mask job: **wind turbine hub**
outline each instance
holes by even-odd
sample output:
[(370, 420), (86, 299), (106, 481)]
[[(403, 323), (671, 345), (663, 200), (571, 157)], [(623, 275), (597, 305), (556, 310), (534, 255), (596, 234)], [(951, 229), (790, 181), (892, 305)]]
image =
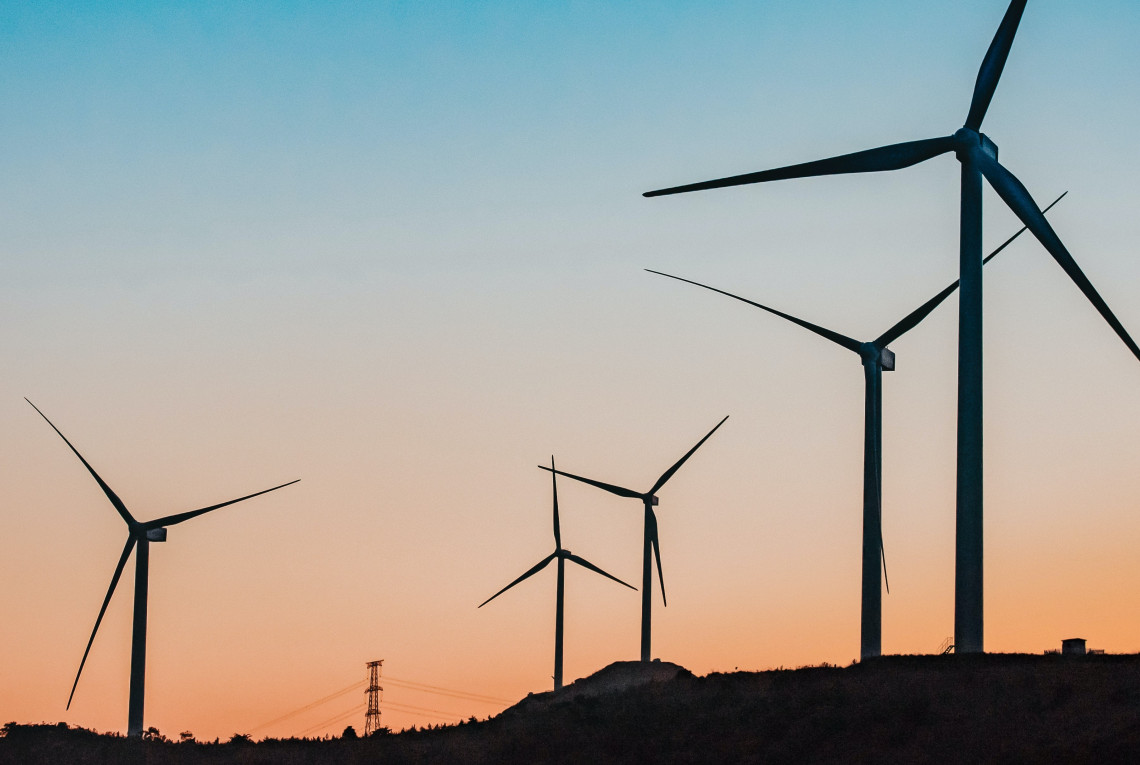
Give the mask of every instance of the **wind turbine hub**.
[(956, 152), (960, 158), (979, 149), (995, 161), (998, 155), (998, 147), (987, 135), (963, 126), (954, 135), (956, 145)]
[(659, 498), (654, 495), (649, 497), (648, 497), (647, 501), (649, 505), (654, 506), (659, 506)]
[(892, 350), (885, 347), (881, 349), (871, 342), (863, 342), (860, 346), (860, 354), (864, 367), (872, 364), (876, 364), (884, 371), (893, 371), (895, 367), (895, 356)]
[(163, 542), (167, 541), (167, 529), (163, 527), (158, 528), (154, 528), (146, 530), (145, 537), (148, 542)]
[(980, 133), (967, 127), (962, 127), (956, 131), (953, 137), (957, 146), (957, 151), (968, 150), (971, 146), (976, 144)]

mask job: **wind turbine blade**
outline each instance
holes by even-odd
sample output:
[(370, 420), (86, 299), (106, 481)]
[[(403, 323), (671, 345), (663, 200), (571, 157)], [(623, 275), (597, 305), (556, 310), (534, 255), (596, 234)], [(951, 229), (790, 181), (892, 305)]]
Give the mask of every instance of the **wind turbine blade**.
[(545, 567), (556, 557), (557, 553), (552, 553), (522, 575), (497, 592), (478, 606), (480, 608), (503, 593), (526, 579), (542, 570)]
[(647, 192), (642, 196), (651, 197), (709, 189), (780, 180), (838, 174), (890, 171), (905, 168), (955, 149), (954, 137), (940, 137), (901, 143), (805, 163)]
[(556, 550), (561, 550), (560, 526), (559, 517), (557, 486), (556, 479), (557, 475), (554, 471), (555, 467), (555, 462), (552, 454), (551, 470), (552, 474), (553, 502), (553, 528), (556, 545)]
[(881, 429), (881, 385), (878, 395), (873, 400), (872, 421), (879, 424), (880, 431), (873, 440), (873, 453), (875, 480), (874, 484), (875, 498), (875, 503), (878, 509), (878, 530), (879, 544), (883, 567), (883, 575), (887, 593), (889, 595), (889, 580), (887, 576), (883, 535), (883, 529), (882, 514), (883, 510), (882, 495), (882, 460), (880, 451)]
[(82, 658), (67, 704), (67, 709), (69, 709), (80, 677), (102, 619), (136, 541), (136, 537), (132, 534), (128, 538), (115, 570), (108, 590), (99, 612), (93, 629)]
[(258, 492), (221, 503), (195, 510), (167, 516), (144, 523), (143, 527), (147, 529), (164, 527), (174, 525), (214, 510), (274, 491), (299, 482), (300, 478), (295, 480)]
[(573, 554), (566, 556), (571, 560), (586, 568), (591, 570), (608, 578), (631, 589), (636, 590), (637, 588), (610, 574), (582, 558)]
[(640, 493), (618, 486), (597, 481), (550, 468), (539, 464), (538, 468), (560, 475), (594, 486), (603, 490), (620, 496), (640, 499), (644, 496)]
[(881, 517), (880, 519), (880, 548), (883, 566), (884, 583), (885, 585), (887, 594), (890, 594), (889, 585), (889, 578), (887, 574), (887, 570), (885, 556), (885, 549), (882, 542), (881, 523)]
[(738, 300), (783, 318), (856, 353), (860, 353), (860, 343), (856, 340), (820, 326), (811, 323), (775, 309), (717, 288), (687, 279), (651, 269), (645, 269), (646, 271), (704, 288)]
[(977, 77), (969, 113), (964, 126), (975, 131), (979, 130), (999, 81), (1011, 47), (1023, 12), (1026, 5), (1026, 0), (1012, 0), (984, 58)]
[(80, 460), (98, 484), (117, 511), (128, 525), (133, 525), (135, 521), (121, 500), (96, 472), (92, 467), (55, 425), (30, 400), (25, 397), (28, 402), (66, 443)]
[(1140, 349), (1084, 274), (1035, 203), (1027, 190), (1015, 176), (984, 152), (976, 151), (975, 156), (978, 166), (990, 184), (1049, 252), (1138, 359), (1140, 359)]
[(663, 605), (667, 607), (667, 602), (663, 577), (663, 572), (661, 562), (658, 527), (655, 513), (650, 508), (649, 515), (652, 524), (651, 535), (651, 540), (656, 562), (658, 572)]
[(958, 288), (959, 282), (955, 281), (896, 324), (873, 342), (876, 347), (882, 349), (901, 336), (912, 329), (920, 323), (937, 307)]
[(663, 473), (647, 494), (651, 495), (656, 493), (676, 472), (709, 437), (729, 418), (726, 416), (671, 467)]
[[(922, 321), (943, 301), (959, 287), (959, 281), (955, 281), (895, 325), (873, 342), (880, 350), (911, 330)], [(983, 259), (983, 265), (992, 259), (1028, 229), (1024, 226)], [(1041, 212), (1045, 213), (1066, 195), (1067, 190)]]
[[(1005, 241), (998, 247), (983, 259), (983, 264), (987, 263), (1014, 241), (1029, 228), (1024, 226)], [(1047, 212), (1067, 195), (1068, 191), (1065, 191), (1046, 207), (1042, 211), (1043, 216)]]

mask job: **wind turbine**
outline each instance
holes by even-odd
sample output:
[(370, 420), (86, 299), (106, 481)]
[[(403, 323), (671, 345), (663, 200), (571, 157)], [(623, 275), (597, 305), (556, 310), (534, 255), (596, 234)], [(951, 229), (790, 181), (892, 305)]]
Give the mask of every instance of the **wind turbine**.
[[(736, 299), (788, 320), (860, 356), (865, 376), (865, 426), (864, 451), (861, 631), (860, 659), (881, 656), (882, 616), (882, 591), (880, 579), (887, 583), (882, 531), (881, 509), (882, 443), (882, 398), (881, 373), (895, 370), (895, 354), (887, 346), (915, 327), (958, 288), (958, 280), (952, 283), (894, 325), (876, 339), (862, 342), (767, 306), (714, 287), (652, 269), (646, 271), (701, 287)], [(1027, 229), (1023, 227), (982, 260), (987, 263), (1021, 235)], [(1046, 208), (1045, 213), (1065, 196), (1065, 192)]]
[[(478, 606), (480, 608), (516, 585), (545, 568), (553, 560), (557, 560), (556, 626), (555, 631), (554, 690), (563, 688), (563, 639), (564, 617), (564, 579), (565, 561), (569, 560), (585, 568), (602, 575), (631, 589), (637, 589), (562, 547), (561, 542), (556, 479), (556, 475), (552, 474), (553, 502), (553, 527), (556, 550), (522, 575), (503, 588)], [(553, 455), (551, 461), (551, 471), (555, 466)]]
[(1139, 348), (1080, 269), (1021, 182), (997, 161), (997, 146), (979, 130), (1000, 78), (1027, 0), (1012, 0), (981, 64), (965, 125), (950, 136), (905, 142), (815, 161), (644, 193), (647, 197), (786, 179), (827, 175), (898, 170), (952, 151), (961, 164), (959, 352), (958, 363), (957, 484), (955, 602), (955, 651), (965, 653), (983, 652), (983, 551), (982, 352), (982, 177), (1040, 241), (1139, 360)]
[(644, 507), (643, 582), (642, 589), (641, 661), (650, 662), (652, 564), (651, 555), (655, 556), (661, 586), (663, 605), (667, 605), (665, 596), (659, 544), (657, 521), (653, 507), (660, 503), (656, 494), (694, 452), (727, 420), (727, 415), (672, 466), (662, 474), (648, 491), (641, 492), (575, 475), (540, 465), (539, 468), (583, 482), (619, 496), (642, 500)]
[(68, 710), (81, 674), (102, 619), (132, 550), (137, 547), (136, 562), (128, 720), (128, 736), (140, 736), (143, 730), (143, 714), (145, 675), (149, 543), (166, 541), (168, 527), (223, 507), (296, 483), (299, 479), (242, 497), (188, 512), (179, 513), (144, 522), (135, 519), (122, 501), (64, 435), (29, 399), (28, 402), (61, 437), (86, 468), (128, 526), (128, 539), (119, 559), (84, 653), (67, 704)]

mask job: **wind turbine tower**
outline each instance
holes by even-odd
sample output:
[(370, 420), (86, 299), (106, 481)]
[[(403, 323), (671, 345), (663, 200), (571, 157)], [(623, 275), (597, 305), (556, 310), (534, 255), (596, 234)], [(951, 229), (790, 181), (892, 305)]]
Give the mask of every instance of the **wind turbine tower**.
[(655, 557), (661, 590), (663, 605), (666, 605), (657, 520), (654, 509), (660, 502), (656, 494), (680, 468), (716, 431), (728, 419), (727, 415), (674, 464), (663, 473), (648, 491), (641, 492), (579, 476), (555, 469), (553, 465), (549, 468), (539, 465), (541, 469), (591, 485), (618, 496), (640, 500), (644, 508), (642, 607), (640, 655), (641, 661), (648, 662), (651, 657), (652, 572)]
[(144, 522), (136, 520), (119, 497), (103, 480), (63, 434), (32, 402), (28, 402), (65, 442), (86, 468), (128, 526), (128, 538), (120, 557), (85, 650), (67, 704), (69, 710), (80, 677), (103, 617), (132, 551), (136, 553), (128, 717), (128, 737), (141, 736), (143, 729), (143, 707), (145, 695), (145, 674), (149, 555), (149, 544), (153, 542), (166, 542), (167, 528), (211, 511), (271, 492), (297, 482), (299, 479), (235, 499), (188, 512), (179, 513)]
[(552, 454), (550, 470), (552, 474), (554, 551), (526, 572), (504, 587), (478, 606), (482, 607), (516, 585), (542, 570), (552, 561), (557, 560), (554, 668), (554, 690), (560, 690), (563, 686), (564, 607), (565, 562), (569, 560), (588, 570), (592, 571), (616, 582), (630, 589), (636, 589), (631, 585), (606, 572), (583, 558), (562, 547), (561, 540), (556, 473), (554, 459)]
[[(882, 373), (895, 369), (895, 353), (887, 346), (913, 329), (959, 287), (957, 280), (913, 311), (874, 340), (862, 342), (762, 304), (705, 284), (646, 268), (651, 273), (678, 280), (722, 294), (761, 309), (798, 325), (858, 355), (864, 368), (865, 386), (864, 419), (864, 458), (861, 621), (860, 634), (860, 659), (880, 656), (882, 649), (882, 581), (886, 584), (886, 569), (881, 520), (882, 488)], [(1028, 229), (1023, 227), (984, 259), (983, 264), (992, 259)], [(1064, 198), (1062, 193), (1045, 211)]]

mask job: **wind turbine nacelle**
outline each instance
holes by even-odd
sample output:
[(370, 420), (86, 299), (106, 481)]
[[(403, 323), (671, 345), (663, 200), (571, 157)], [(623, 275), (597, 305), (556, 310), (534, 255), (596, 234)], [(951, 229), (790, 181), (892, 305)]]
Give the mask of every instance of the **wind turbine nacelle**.
[(888, 348), (883, 348), (880, 352), (880, 366), (883, 371), (895, 371), (895, 353)]
[(167, 528), (155, 528), (153, 529), (148, 529), (145, 535), (148, 542), (163, 542), (167, 541)]

